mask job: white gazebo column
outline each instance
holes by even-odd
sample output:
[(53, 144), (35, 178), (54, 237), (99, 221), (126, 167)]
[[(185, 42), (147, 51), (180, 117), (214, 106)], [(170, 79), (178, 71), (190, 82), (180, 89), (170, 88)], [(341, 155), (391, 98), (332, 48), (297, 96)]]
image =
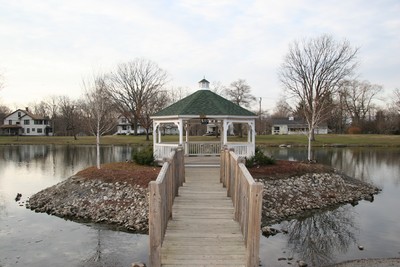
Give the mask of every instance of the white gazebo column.
[(251, 135), (251, 140), (249, 140), (249, 143), (252, 145), (248, 152), (248, 156), (253, 156), (255, 153), (255, 141), (256, 133), (255, 124), (255, 120), (253, 120), (248, 122), (249, 127), (248, 137), (250, 138)]
[(186, 121), (185, 124), (185, 136), (184, 153), (186, 157), (189, 153), (189, 137), (190, 125), (188, 121)]
[(153, 146), (154, 148), (156, 144), (160, 142), (159, 140), (160, 140), (157, 134), (159, 126), (159, 122), (153, 121)]
[(183, 119), (179, 119), (179, 120), (174, 122), (174, 124), (178, 127), (179, 137), (179, 145), (181, 145), (182, 147), (183, 143)]
[(223, 128), (221, 132), (222, 134), (222, 145), (225, 146), (227, 145), (227, 139), (229, 124), (227, 120), (225, 118), (223, 121), (222, 128)]

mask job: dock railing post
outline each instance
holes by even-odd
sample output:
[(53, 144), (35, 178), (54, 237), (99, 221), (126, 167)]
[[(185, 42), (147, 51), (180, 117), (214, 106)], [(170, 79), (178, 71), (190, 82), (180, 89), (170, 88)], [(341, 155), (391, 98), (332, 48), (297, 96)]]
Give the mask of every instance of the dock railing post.
[(178, 188), (185, 182), (184, 161), (184, 154), (183, 149), (180, 147), (171, 153), (169, 158), (164, 159), (164, 164), (156, 180), (149, 183), (149, 232), (149, 264), (153, 267), (161, 267), (161, 249), (165, 234), (168, 222), (172, 217), (172, 208), (174, 199), (178, 194)]

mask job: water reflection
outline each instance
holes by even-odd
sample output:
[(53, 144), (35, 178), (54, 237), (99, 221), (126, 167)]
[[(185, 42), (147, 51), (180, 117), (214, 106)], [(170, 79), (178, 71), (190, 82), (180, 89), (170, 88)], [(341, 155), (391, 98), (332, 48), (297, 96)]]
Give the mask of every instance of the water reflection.
[[(14, 200), (18, 192), (22, 194), (21, 202), (26, 201), (27, 197), (45, 188), (53, 185), (69, 177), (84, 168), (95, 165), (96, 159), (95, 146), (28, 145), (20, 145), (16, 146), (0, 146), (0, 266), (30, 266), (34, 267), (45, 266), (94, 266), (130, 266), (132, 262), (147, 262), (147, 236), (112, 231), (105, 228), (99, 228), (95, 225), (88, 226), (44, 214), (35, 213), (20, 205)], [(102, 162), (124, 161), (131, 158), (132, 147), (128, 146), (102, 146)]]
[(337, 209), (313, 215), (309, 217), (291, 221), (287, 223), (283, 223), (282, 226), (288, 229), (288, 235), (287, 242), (292, 254), (297, 254), (302, 259), (306, 259), (308, 263), (314, 266), (321, 266), (332, 261), (335, 254), (346, 252), (349, 247), (357, 243), (357, 239), (355, 233), (359, 230), (355, 222), (351, 208), (348, 206), (344, 206)]
[[(354, 207), (347, 205), (334, 210), (311, 215), (305, 218), (301, 218), (275, 226), (277, 228), (286, 228), (290, 231), (288, 235), (279, 235), (266, 239), (262, 238), (262, 255), (265, 266), (287, 266), (287, 262), (280, 262), (275, 255), (287, 256), (284, 252), (289, 251), (295, 259), (301, 259), (314, 266), (321, 266), (332, 263), (362, 258), (383, 258), (398, 257), (400, 241), (395, 233), (400, 233), (400, 214), (397, 207), (400, 199), (400, 166), (399, 162), (400, 148), (314, 148), (314, 154), (319, 162), (333, 167), (348, 175), (363, 181), (372, 183), (384, 190), (376, 196), (373, 203), (363, 201), (358, 205)], [(307, 152), (306, 148), (265, 148), (266, 152), (278, 159), (302, 160), (306, 159)], [(357, 246), (359, 242), (367, 249), (360, 251)], [(272, 265), (267, 264), (272, 261)]]

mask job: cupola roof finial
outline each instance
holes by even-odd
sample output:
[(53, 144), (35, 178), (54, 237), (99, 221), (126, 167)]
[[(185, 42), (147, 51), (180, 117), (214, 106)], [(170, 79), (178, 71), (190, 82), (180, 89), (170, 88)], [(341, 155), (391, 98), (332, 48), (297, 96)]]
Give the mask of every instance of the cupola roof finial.
[(209, 83), (210, 85), (209, 80), (208, 82), (205, 78), (205, 75), (204, 75), (202, 80), (200, 82), (199, 80), (199, 85), (200, 89), (209, 89)]

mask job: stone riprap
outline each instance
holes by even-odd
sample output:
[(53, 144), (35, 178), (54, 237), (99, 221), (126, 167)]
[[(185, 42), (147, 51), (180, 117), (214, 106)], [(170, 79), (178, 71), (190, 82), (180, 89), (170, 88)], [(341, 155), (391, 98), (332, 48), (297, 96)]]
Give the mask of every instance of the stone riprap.
[[(148, 233), (148, 189), (121, 181), (110, 183), (95, 179), (85, 179), (77, 176), (73, 176), (53, 186), (39, 192), (31, 197), (27, 207), (37, 212), (45, 212), (49, 214), (73, 220), (110, 224), (120, 229), (138, 233)], [(309, 211), (317, 210), (344, 203), (356, 203), (364, 198), (370, 200), (379, 189), (370, 185), (337, 173), (320, 173), (316, 174), (308, 174), (280, 179), (264, 179), (258, 180), (264, 184), (263, 209), (263, 233), (268, 235), (269, 227), (265, 226), (287, 219), (295, 217)]]
[(295, 217), (309, 211), (318, 210), (346, 203), (356, 204), (361, 200), (373, 201), (373, 195), (378, 193), (380, 189), (367, 183), (351, 178), (339, 173), (333, 172), (331, 173), (312, 173), (280, 179), (270, 179), (257, 180), (264, 184), (263, 205), (263, 225), (273, 224), (289, 218)]
[(140, 233), (148, 233), (148, 190), (137, 185), (132, 185), (126, 182), (107, 183), (97, 179), (91, 180), (81, 178), (77, 176), (73, 176), (53, 186), (43, 190), (37, 193), (31, 197), (27, 206), (31, 209), (37, 212), (42, 212), (68, 219), (99, 223), (106, 223), (115, 226), (120, 229)]

